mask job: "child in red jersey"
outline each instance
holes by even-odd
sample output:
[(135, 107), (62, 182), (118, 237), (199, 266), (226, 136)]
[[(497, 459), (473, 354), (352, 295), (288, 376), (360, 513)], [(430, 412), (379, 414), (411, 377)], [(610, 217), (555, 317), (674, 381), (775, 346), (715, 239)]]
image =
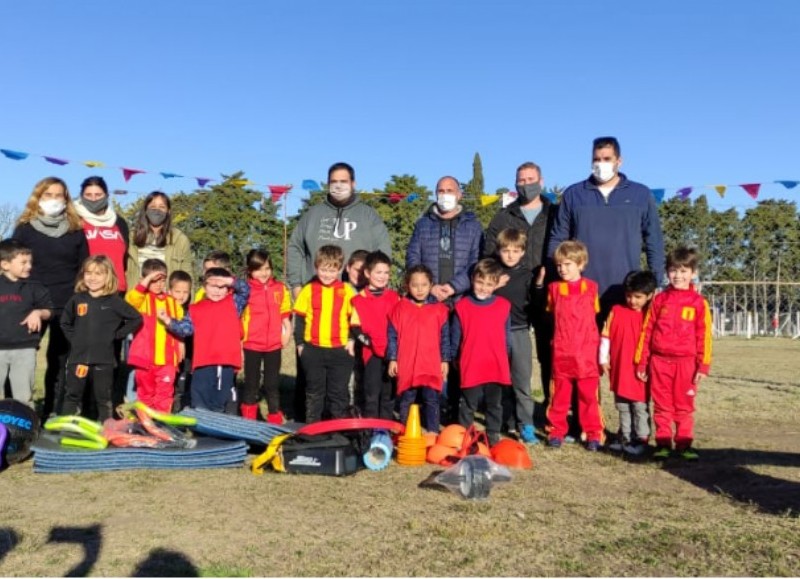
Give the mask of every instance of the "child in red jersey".
[(490, 446), (499, 442), (502, 419), (502, 387), (511, 385), (510, 362), (511, 324), (510, 320), (511, 304), (507, 299), (493, 295), (503, 273), (501, 266), (494, 259), (483, 259), (476, 264), (472, 276), (472, 292), (456, 302), (451, 331), (451, 347), (460, 369), (461, 397), (459, 407), (459, 422), (466, 427), (473, 425), (475, 413), (481, 402), (485, 402), (486, 430)]
[(167, 264), (159, 259), (146, 259), (142, 265), (142, 277), (136, 286), (126, 293), (125, 300), (142, 315), (144, 322), (142, 326), (134, 335), (129, 351), (127, 361), (135, 370), (136, 397), (149, 407), (162, 412), (170, 412), (173, 406), (174, 384), (182, 353), (180, 341), (157, 319), (159, 310), (166, 311), (170, 318), (181, 319), (184, 314), (183, 307), (170, 295), (166, 294)]
[(438, 433), (440, 424), (440, 397), (443, 383), (447, 376), (450, 357), (450, 336), (448, 318), (448, 308), (431, 295), (433, 284), (433, 274), (425, 265), (417, 265), (406, 270), (405, 283), (409, 294), (395, 306), (389, 318), (387, 356), (389, 377), (397, 377), (397, 392), (400, 397), (400, 421), (406, 423), (410, 406), (420, 395), (422, 399), (422, 417), (427, 431)]
[(667, 255), (667, 272), (669, 287), (654, 298), (645, 318), (643, 330), (636, 353), (637, 377), (650, 382), (657, 447), (653, 458), (664, 459), (670, 457), (673, 440), (673, 422), (675, 426), (674, 441), (676, 450), (685, 460), (697, 460), (699, 455), (692, 449), (695, 402), (698, 387), (703, 377), (709, 373), (711, 358), (711, 339), (712, 327), (710, 310), (707, 302), (691, 284), (698, 270), (698, 255), (694, 249), (679, 247)]
[(388, 287), (391, 269), (391, 259), (382, 251), (376, 251), (367, 255), (364, 264), (363, 273), (368, 285), (352, 299), (353, 311), (351, 318), (352, 333), (361, 344), (361, 355), (363, 362), (363, 389), (364, 399), (362, 413), (365, 417), (392, 419), (394, 402), (392, 394), (392, 384), (388, 374), (388, 364), (386, 360), (389, 315), (400, 299), (399, 295)]
[(236, 393), (234, 385), (235, 373), (242, 367), (242, 351), (241, 347), (242, 331), (240, 317), (249, 300), (250, 288), (245, 281), (234, 278), (227, 269), (212, 267), (206, 271), (203, 277), (204, 298), (190, 306), (182, 320), (172, 319), (164, 309), (158, 312), (159, 319), (178, 337), (193, 335), (193, 346), (191, 400), (192, 407), (218, 412), (235, 413)]
[[(267, 422), (275, 424), (283, 424), (284, 418), (280, 405), (279, 381), (282, 349), (288, 342), (291, 335), (291, 306), (289, 294), (284, 284), (273, 278), (273, 266), (269, 253), (260, 249), (253, 249), (246, 255), (246, 265), (249, 277), (250, 297), (242, 318), (244, 337), (244, 386), (241, 397), (241, 415), (247, 419), (257, 420), (259, 389), (265, 393), (268, 409)], [(263, 366), (263, 389), (260, 385)]]
[(554, 258), (561, 281), (553, 282), (548, 288), (548, 299), (547, 310), (553, 314), (554, 332), (552, 345), (553, 365), (550, 402), (547, 410), (549, 446), (559, 448), (568, 432), (567, 419), (573, 388), (577, 388), (580, 426), (589, 451), (598, 451), (602, 445), (604, 429), (598, 396), (599, 382), (598, 354), (600, 338), (596, 323), (596, 315), (599, 311), (598, 287), (596, 282), (582, 277), (581, 273), (588, 263), (589, 256), (586, 246), (578, 241), (564, 241), (555, 249)]
[(315, 277), (301, 289), (294, 306), (295, 320), (294, 338), (306, 380), (306, 422), (310, 423), (320, 421), (326, 408), (334, 419), (346, 417), (350, 399), (348, 384), (353, 367), (354, 343), (350, 336), (351, 301), (355, 293), (351, 285), (339, 280), (344, 264), (343, 251), (339, 246), (326, 245), (319, 248), (315, 256)]
[(601, 338), (600, 359), (601, 370), (609, 376), (611, 390), (614, 394), (615, 406), (619, 413), (619, 428), (618, 439), (609, 445), (609, 449), (635, 455), (642, 455), (647, 448), (650, 432), (648, 405), (649, 394), (646, 382), (637, 378), (634, 357), (643, 325), (645, 311), (656, 290), (657, 284), (655, 276), (650, 271), (635, 271), (628, 274), (623, 283), (626, 299), (626, 305), (614, 305), (605, 323)]

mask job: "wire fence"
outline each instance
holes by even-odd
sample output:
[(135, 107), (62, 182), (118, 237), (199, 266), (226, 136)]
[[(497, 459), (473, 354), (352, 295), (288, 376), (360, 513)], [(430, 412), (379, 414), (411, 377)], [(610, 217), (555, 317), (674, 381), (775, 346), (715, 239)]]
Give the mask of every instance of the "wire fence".
[(712, 310), (714, 336), (743, 336), (749, 338), (760, 336), (786, 337), (794, 339), (800, 338), (800, 282), (753, 281), (747, 282), (716, 281), (702, 283), (701, 289), (708, 301)]

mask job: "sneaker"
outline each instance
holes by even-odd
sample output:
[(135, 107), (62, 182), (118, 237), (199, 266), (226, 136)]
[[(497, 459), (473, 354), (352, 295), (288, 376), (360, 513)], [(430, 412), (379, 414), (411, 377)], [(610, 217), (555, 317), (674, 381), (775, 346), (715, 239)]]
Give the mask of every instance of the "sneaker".
[(693, 448), (692, 450), (691, 446), (679, 451), (679, 455), (683, 460), (690, 461), (696, 461), (700, 458), (698, 454)]
[(533, 425), (528, 424), (524, 424), (521, 428), (520, 435), (521, 440), (525, 443), (534, 445), (540, 443), (536, 436), (535, 431)]
[(607, 447), (610, 451), (617, 452), (622, 452), (626, 446), (630, 444), (628, 441), (621, 437), (616, 437), (614, 441), (607, 445)]
[(647, 445), (639, 441), (636, 441), (632, 443), (628, 443), (624, 444), (622, 448), (623, 452), (629, 455), (634, 456), (640, 456), (644, 454), (647, 449)]
[(556, 449), (561, 448), (562, 444), (562, 439), (558, 437), (555, 437), (548, 440), (548, 445), (550, 448), (554, 448)]
[(566, 435), (563, 441), (567, 443), (572, 444), (576, 442), (576, 438), (570, 435)]
[(500, 443), (501, 438), (500, 434), (495, 432), (491, 432), (493, 433), (487, 433), (488, 443), (489, 441), (489, 446), (491, 447), (495, 446), (499, 441)]
[(599, 441), (595, 440), (591, 440), (586, 443), (586, 450), (592, 452), (598, 452), (601, 448), (601, 444)]
[(665, 446), (661, 446), (656, 448), (655, 452), (653, 454), (653, 458), (657, 460), (665, 460), (669, 458), (671, 454), (671, 449)]

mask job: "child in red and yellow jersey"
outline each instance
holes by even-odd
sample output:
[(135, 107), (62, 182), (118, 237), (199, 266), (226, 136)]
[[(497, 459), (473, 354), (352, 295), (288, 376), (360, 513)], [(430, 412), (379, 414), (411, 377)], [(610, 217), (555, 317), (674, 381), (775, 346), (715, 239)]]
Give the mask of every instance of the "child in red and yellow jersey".
[(440, 399), (443, 383), (447, 376), (451, 357), (450, 345), (449, 314), (448, 308), (431, 295), (433, 284), (433, 274), (429, 268), (420, 264), (406, 270), (405, 282), (409, 296), (399, 301), (390, 314), (389, 321), (387, 355), (389, 376), (397, 378), (397, 393), (400, 398), (400, 421), (406, 423), (410, 405), (417, 400), (418, 394), (422, 399), (422, 415), (424, 426), (429, 432), (438, 433), (440, 424)]
[(353, 309), (351, 320), (353, 334), (362, 345), (360, 349), (363, 362), (363, 416), (368, 417), (392, 419), (394, 402), (392, 394), (392, 384), (388, 374), (388, 363), (385, 358), (387, 350), (389, 314), (400, 299), (399, 295), (388, 287), (390, 277), (391, 259), (382, 251), (376, 251), (366, 256), (362, 273), (367, 281), (367, 286), (352, 299)]
[[(283, 424), (284, 417), (280, 407), (279, 376), (281, 361), (281, 349), (286, 346), (291, 335), (291, 306), (289, 294), (285, 285), (273, 278), (273, 266), (269, 253), (260, 249), (253, 249), (247, 254), (246, 263), (250, 293), (247, 307), (242, 315), (244, 359), (244, 386), (241, 396), (241, 413), (243, 417), (252, 420), (257, 420), (258, 408), (259, 390), (263, 390), (267, 401), (268, 411), (267, 422), (277, 424)], [(263, 366), (263, 389), (260, 384)]]
[(676, 450), (685, 460), (697, 460), (698, 454), (692, 449), (695, 402), (697, 391), (702, 378), (709, 373), (711, 358), (711, 315), (707, 301), (697, 292), (692, 283), (698, 268), (698, 255), (694, 249), (679, 247), (667, 255), (667, 272), (669, 287), (654, 298), (646, 316), (635, 359), (638, 378), (650, 381), (657, 448), (653, 458), (664, 459), (670, 457), (673, 440), (673, 422), (675, 426), (674, 441)]
[(642, 455), (646, 450), (650, 434), (649, 393), (646, 383), (637, 377), (634, 356), (642, 329), (645, 312), (657, 286), (657, 281), (653, 273), (648, 271), (635, 271), (628, 274), (623, 282), (626, 304), (618, 304), (613, 306), (607, 319), (601, 336), (600, 361), (602, 371), (609, 376), (610, 386), (614, 396), (615, 406), (619, 414), (619, 428), (618, 439), (609, 445), (609, 449), (635, 455)]
[(135, 368), (135, 380), (138, 399), (151, 408), (163, 412), (171, 412), (173, 404), (174, 386), (178, 365), (183, 357), (179, 341), (158, 318), (158, 311), (164, 311), (172, 318), (179, 319), (183, 318), (184, 310), (171, 295), (166, 294), (167, 264), (159, 259), (147, 259), (142, 265), (142, 277), (136, 286), (127, 292), (124, 299), (142, 315), (144, 322), (141, 328), (135, 333), (128, 355), (128, 364)]
[(351, 301), (355, 293), (351, 285), (339, 279), (344, 263), (342, 248), (332, 245), (326, 245), (319, 248), (315, 256), (315, 277), (300, 290), (293, 309), (296, 315), (294, 335), (301, 364), (306, 377), (306, 423), (312, 423), (322, 419), (326, 401), (330, 415), (334, 418), (343, 418), (350, 403), (348, 383), (353, 366), (354, 342), (350, 337)]
[(598, 287), (596, 282), (582, 277), (581, 273), (588, 263), (588, 252), (585, 245), (578, 241), (564, 241), (556, 249), (554, 258), (561, 281), (549, 285), (547, 310), (552, 313), (554, 322), (554, 335), (552, 344), (553, 364), (550, 402), (547, 410), (549, 441), (550, 447), (559, 448), (567, 434), (567, 416), (572, 396), (573, 388), (577, 388), (580, 425), (586, 440), (586, 448), (590, 451), (598, 451), (602, 445), (604, 429), (598, 396), (599, 382), (599, 371), (598, 356), (600, 338), (596, 323), (596, 315), (599, 311)]

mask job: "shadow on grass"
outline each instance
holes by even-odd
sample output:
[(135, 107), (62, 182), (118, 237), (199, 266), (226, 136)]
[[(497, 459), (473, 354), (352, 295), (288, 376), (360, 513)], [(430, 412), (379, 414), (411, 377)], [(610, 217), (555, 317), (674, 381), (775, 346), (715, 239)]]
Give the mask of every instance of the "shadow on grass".
[(52, 528), (48, 539), (48, 543), (72, 543), (80, 545), (83, 549), (84, 553), (83, 559), (75, 566), (64, 574), (64, 577), (84, 577), (89, 574), (97, 561), (102, 543), (102, 525), (92, 525), (84, 527), (56, 527)]
[(668, 461), (664, 465), (664, 470), (675, 476), (709, 492), (728, 496), (737, 501), (753, 505), (763, 512), (770, 514), (788, 516), (796, 518), (800, 517), (800, 482), (793, 481), (755, 472), (751, 467), (765, 466), (800, 467), (800, 454), (796, 453), (738, 449), (703, 449), (701, 453), (701, 461), (692, 463)]
[(150, 551), (148, 557), (137, 565), (130, 576), (135, 577), (196, 577), (200, 576), (199, 570), (195, 566), (185, 555), (180, 552), (158, 548)]
[(0, 561), (2, 561), (6, 554), (13, 550), (19, 542), (19, 536), (15, 530), (7, 527), (2, 527), (0, 530)]

